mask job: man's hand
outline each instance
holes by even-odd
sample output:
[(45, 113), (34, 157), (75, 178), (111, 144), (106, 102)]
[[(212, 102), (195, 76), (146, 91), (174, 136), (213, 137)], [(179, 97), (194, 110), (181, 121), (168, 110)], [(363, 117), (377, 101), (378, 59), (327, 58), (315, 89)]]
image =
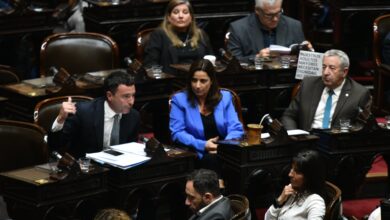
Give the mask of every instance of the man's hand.
[(269, 48), (265, 48), (261, 50), (256, 54), (256, 57), (269, 57), (270, 55), (270, 50)]
[(213, 154), (217, 153), (217, 150), (218, 144), (214, 143), (217, 141), (218, 141), (219, 137), (218, 136), (213, 138), (212, 138), (208, 140), (207, 141), (205, 145), (205, 150), (209, 152), (207, 153), (211, 153)]
[(57, 119), (57, 123), (62, 124), (64, 123), (69, 114), (75, 114), (76, 112), (76, 108), (75, 103), (72, 102), (72, 98), (70, 97), (68, 97), (68, 101), (67, 102), (63, 102), (58, 116)]
[(292, 188), (291, 184), (287, 185), (286, 185), (283, 190), (281, 194), (277, 199), (277, 202), (281, 205), (285, 203), (290, 196), (296, 193), (296, 191)]
[(304, 46), (308, 48), (308, 50), (313, 51), (315, 51), (312, 45), (309, 41), (304, 41), (300, 44), (302, 45), (306, 45)]

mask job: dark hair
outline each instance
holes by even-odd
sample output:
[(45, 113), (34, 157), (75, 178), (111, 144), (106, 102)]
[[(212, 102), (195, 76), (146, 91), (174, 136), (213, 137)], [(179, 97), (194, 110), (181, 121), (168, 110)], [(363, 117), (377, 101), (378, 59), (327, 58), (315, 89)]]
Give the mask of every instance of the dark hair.
[(221, 100), (222, 96), (220, 92), (220, 88), (217, 81), (216, 76), (215, 70), (213, 65), (209, 60), (205, 59), (201, 59), (192, 63), (188, 76), (187, 83), (186, 87), (188, 95), (188, 101), (192, 104), (190, 105), (195, 106), (195, 101), (197, 98), (192, 89), (191, 81), (196, 71), (204, 71), (209, 76), (211, 81), (211, 85), (206, 98), (205, 105), (208, 111), (213, 111), (215, 107), (219, 102)]
[(326, 175), (324, 162), (318, 152), (313, 150), (304, 150), (296, 155), (292, 160), (292, 164), (295, 165), (296, 172), (302, 173), (304, 177), (304, 183), (303, 190), (309, 192), (310, 194), (315, 193), (321, 195), (324, 199), (325, 181), (325, 177)]
[(194, 188), (199, 194), (203, 195), (208, 192), (210, 193), (215, 197), (219, 196), (221, 194), (220, 192), (218, 176), (216, 172), (211, 170), (205, 169), (198, 169), (200, 170), (195, 170), (187, 177), (187, 181), (193, 181), (193, 184)]
[(104, 91), (106, 92), (110, 91), (114, 95), (117, 90), (118, 86), (122, 84), (127, 86), (131, 86), (135, 84), (134, 79), (133, 77), (126, 72), (121, 70), (119, 70), (111, 73), (104, 81)]
[(107, 208), (109, 209), (103, 209), (98, 212), (94, 219), (95, 220), (131, 220), (131, 219), (128, 214), (124, 211), (112, 208)]

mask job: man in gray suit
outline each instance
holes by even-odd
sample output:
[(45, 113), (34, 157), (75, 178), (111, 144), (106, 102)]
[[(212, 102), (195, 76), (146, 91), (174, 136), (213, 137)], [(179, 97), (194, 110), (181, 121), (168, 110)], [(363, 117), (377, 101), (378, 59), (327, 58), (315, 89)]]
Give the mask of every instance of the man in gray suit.
[(231, 209), (230, 200), (226, 197), (222, 196), (220, 192), (218, 176), (214, 171), (205, 169), (201, 169), (193, 171), (188, 177), (185, 191), (187, 196), (185, 203), (194, 213), (190, 218), (190, 220), (230, 220), (233, 214)]
[[(301, 22), (292, 18), (283, 15), (282, 4), (283, 0), (256, 0), (255, 12), (230, 24), (227, 48), (234, 56), (240, 60), (246, 61), (257, 56), (265, 57), (270, 55), (269, 45), (274, 44), (288, 47), (292, 44), (299, 44), (305, 41)], [(313, 46), (308, 42), (305, 42), (310, 50)]]
[[(308, 131), (314, 129), (327, 129), (335, 127), (339, 127), (339, 120), (342, 118), (350, 118), (352, 123), (359, 113), (360, 109), (364, 109), (368, 108), (371, 98), (369, 91), (363, 86), (351, 79), (347, 76), (349, 69), (349, 58), (343, 51), (337, 50), (329, 50), (324, 53), (323, 64), (322, 77), (305, 77), (302, 82), (297, 96), (292, 100), (289, 106), (284, 113), (281, 120), (286, 129), (302, 129)], [(326, 117), (327, 102), (330, 102), (329, 111), (328, 117)], [(328, 118), (328, 122), (324, 122), (324, 118)]]

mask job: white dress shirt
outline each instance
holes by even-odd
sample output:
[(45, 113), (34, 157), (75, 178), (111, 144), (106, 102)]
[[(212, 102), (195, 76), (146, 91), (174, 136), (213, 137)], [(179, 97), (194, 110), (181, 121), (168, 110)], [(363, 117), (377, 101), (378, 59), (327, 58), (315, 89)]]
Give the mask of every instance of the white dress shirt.
[[(328, 94), (329, 88), (325, 87), (322, 93), (314, 118), (312, 125), (313, 130), (314, 129), (323, 129), (323, 119), (325, 110), (326, 102), (328, 98)], [(332, 123), (332, 119), (338, 100), (339, 99), (342, 88), (345, 82), (345, 78), (341, 85), (336, 88), (333, 90), (334, 94), (332, 96), (332, 105), (330, 114), (330, 118), (329, 125), (333, 124)]]
[[(115, 113), (110, 107), (107, 102), (106, 100), (104, 103), (104, 131), (103, 136), (104, 134), (103, 141), (103, 148), (106, 149), (110, 147), (111, 131), (113, 127)], [(56, 132), (62, 130), (64, 123), (58, 123), (56, 118), (52, 126), (52, 132)], [(121, 119), (122, 115), (123, 114), (119, 114), (119, 119)]]

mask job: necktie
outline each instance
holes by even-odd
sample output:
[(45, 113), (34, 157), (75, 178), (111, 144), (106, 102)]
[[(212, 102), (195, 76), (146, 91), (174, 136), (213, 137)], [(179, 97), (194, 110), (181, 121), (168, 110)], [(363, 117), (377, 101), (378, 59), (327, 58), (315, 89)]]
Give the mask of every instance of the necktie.
[(114, 145), (118, 145), (119, 143), (119, 130), (120, 126), (119, 122), (120, 118), (119, 120), (119, 114), (117, 114), (113, 117), (114, 119), (113, 125), (111, 133), (110, 146)]
[(323, 121), (323, 129), (328, 129), (329, 127), (330, 116), (332, 105), (332, 95), (334, 94), (333, 90), (328, 90), (328, 96), (325, 107)]

